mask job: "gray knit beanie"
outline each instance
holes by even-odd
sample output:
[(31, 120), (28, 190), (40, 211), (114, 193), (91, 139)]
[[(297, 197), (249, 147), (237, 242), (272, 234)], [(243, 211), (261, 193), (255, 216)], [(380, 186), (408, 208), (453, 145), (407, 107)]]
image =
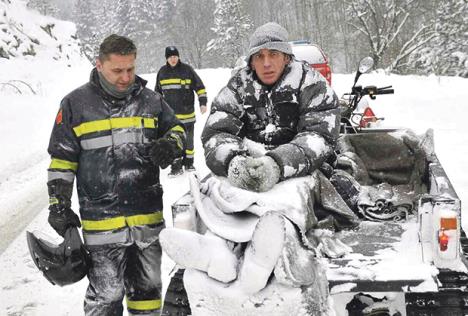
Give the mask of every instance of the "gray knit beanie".
[(249, 49), (246, 61), (249, 62), (252, 55), (258, 52), (262, 49), (267, 49), (276, 50), (284, 53), (289, 55), (293, 55), (292, 50), (290, 43), (288, 43), (288, 34), (287, 30), (278, 24), (273, 22), (269, 22), (261, 26), (256, 29), (250, 38)]

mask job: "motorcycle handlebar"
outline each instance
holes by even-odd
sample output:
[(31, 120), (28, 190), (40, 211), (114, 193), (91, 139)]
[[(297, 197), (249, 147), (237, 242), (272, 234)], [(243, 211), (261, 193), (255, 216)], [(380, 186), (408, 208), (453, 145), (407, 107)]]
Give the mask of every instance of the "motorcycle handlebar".
[(377, 91), (376, 95), (377, 94), (394, 94), (394, 89), (387, 89), (385, 90), (381, 90)]

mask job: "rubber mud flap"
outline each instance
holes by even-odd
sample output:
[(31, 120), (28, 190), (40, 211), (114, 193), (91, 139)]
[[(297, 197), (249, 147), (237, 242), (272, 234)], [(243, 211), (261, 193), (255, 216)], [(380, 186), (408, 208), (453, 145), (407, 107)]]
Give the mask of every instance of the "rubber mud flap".
[(186, 291), (183, 283), (183, 279), (184, 269), (178, 269), (171, 279), (165, 295), (163, 304), (163, 308), (161, 312), (161, 316), (184, 316), (191, 315), (190, 303), (189, 303)]

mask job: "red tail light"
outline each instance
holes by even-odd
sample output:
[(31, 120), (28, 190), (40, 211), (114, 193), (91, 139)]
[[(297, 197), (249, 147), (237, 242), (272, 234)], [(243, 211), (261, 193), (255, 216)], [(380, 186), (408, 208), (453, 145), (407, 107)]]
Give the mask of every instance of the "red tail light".
[(377, 120), (377, 119), (374, 113), (370, 107), (368, 107), (364, 110), (363, 114), (362, 118), (361, 118), (359, 126), (362, 128), (368, 127), (371, 122), (376, 122)]
[(441, 229), (439, 233), (439, 245), (440, 251), (445, 251), (448, 249), (449, 237), (450, 236), (446, 235), (444, 229)]
[(332, 75), (330, 66), (327, 64), (312, 64), (311, 67), (320, 72), (320, 73), (328, 82), (331, 86), (331, 79)]

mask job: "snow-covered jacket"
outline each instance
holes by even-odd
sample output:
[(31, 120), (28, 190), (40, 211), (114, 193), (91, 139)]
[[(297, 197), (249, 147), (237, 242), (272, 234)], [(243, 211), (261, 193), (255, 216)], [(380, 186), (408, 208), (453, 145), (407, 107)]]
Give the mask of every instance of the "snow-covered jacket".
[(148, 225), (161, 223), (163, 206), (162, 197), (163, 192), (159, 182), (159, 167), (153, 163), (150, 157), (150, 149), (156, 139), (163, 137), (174, 137), (184, 140), (184, 129), (172, 111), (159, 94), (145, 87), (146, 81), (137, 76), (134, 90), (125, 99), (117, 99), (109, 95), (101, 88), (96, 69), (91, 72), (90, 82), (73, 91), (63, 99), (52, 132), (48, 149), (52, 159), (48, 172), (49, 181), (57, 179), (73, 182), (76, 176), (83, 232), (120, 230), (125, 227)]
[(263, 86), (249, 66), (238, 71), (212, 102), (210, 115), (203, 130), (202, 137), (207, 165), (214, 174), (225, 176), (231, 159), (236, 155), (247, 153), (243, 146), (243, 137), (264, 144), (268, 150), (267, 155), (271, 156), (280, 166), (282, 179), (310, 174), (319, 167), (333, 151), (339, 131), (340, 114), (337, 96), (321, 75), (305, 63), (292, 60), (286, 67), (281, 77), (273, 87)]
[(180, 61), (179, 61), (175, 67), (171, 67), (168, 63), (159, 69), (157, 76), (155, 90), (162, 94), (167, 103), (169, 104), (176, 114), (177, 118), (183, 123), (195, 122), (194, 99), (194, 92), (197, 94), (200, 106), (206, 106), (207, 102), (207, 96), (205, 86), (200, 78), (191, 66)]

